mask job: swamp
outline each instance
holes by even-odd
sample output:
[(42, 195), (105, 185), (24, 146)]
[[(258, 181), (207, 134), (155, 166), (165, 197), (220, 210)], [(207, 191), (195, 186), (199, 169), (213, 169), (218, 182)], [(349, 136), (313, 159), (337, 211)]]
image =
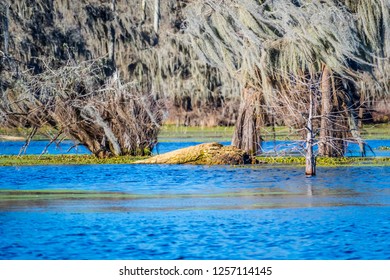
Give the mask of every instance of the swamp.
[[(0, 253), (1, 259), (388, 259), (390, 246), (387, 238), (390, 231), (390, 152), (379, 148), (390, 145), (390, 140), (367, 140), (375, 154), (368, 158), (352, 157), (331, 160), (319, 159), (318, 176), (309, 178), (304, 175), (304, 159), (296, 156), (287, 157), (261, 156), (262, 160), (268, 159), (267, 164), (243, 165), (168, 165), (132, 164), (139, 158), (127, 157), (102, 159), (92, 158), (88, 150), (82, 147), (63, 155), (72, 144), (67, 140), (58, 147), (53, 146), (39, 159), (40, 154), (48, 140), (31, 141), (26, 155), (17, 157), (23, 142), (0, 141), (1, 152), (0, 161), (0, 213), (2, 242)], [(198, 129), (196, 138), (165, 133), (165, 141), (160, 143), (157, 148), (162, 153), (201, 143), (202, 130)], [(227, 145), (223, 133), (215, 130), (212, 139)], [(264, 142), (266, 151), (271, 152), (274, 146), (273, 142)], [(203, 130), (203, 136), (209, 137), (213, 128)], [(275, 143), (279, 145), (284, 142), (279, 140)], [(288, 158), (298, 159), (291, 162)]]
[(281, 260), (390, 260), (390, 0), (206, 0), (111, 0), (70, 1), (66, 0), (1, 0), (0, 8), (0, 260)]

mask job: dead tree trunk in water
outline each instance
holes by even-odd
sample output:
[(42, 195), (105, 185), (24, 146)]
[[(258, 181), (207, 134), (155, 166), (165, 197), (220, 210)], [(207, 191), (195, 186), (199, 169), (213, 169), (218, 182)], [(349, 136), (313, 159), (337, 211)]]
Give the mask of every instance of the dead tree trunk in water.
[(346, 108), (347, 112), (346, 113), (348, 120), (348, 127), (354, 141), (356, 141), (359, 146), (360, 154), (362, 157), (366, 157), (366, 147), (364, 142), (361, 137), (359, 123), (359, 115), (361, 111), (364, 101), (364, 97), (363, 93), (360, 97), (358, 104), (359, 104), (357, 109), (356, 102), (354, 95), (356, 92), (356, 88), (353, 84), (346, 82)]
[(245, 151), (250, 154), (255, 154), (260, 151), (261, 143), (261, 136), (260, 131), (261, 125), (261, 121), (258, 103), (258, 93), (251, 89), (245, 88), (243, 92), (238, 118), (235, 126), (235, 130), (232, 141), (232, 145)]
[(316, 174), (316, 158), (313, 151), (314, 138), (313, 127), (313, 115), (314, 105), (313, 94), (314, 93), (310, 92), (309, 117), (308, 115), (306, 130), (307, 130), (306, 149), (306, 163), (305, 174), (308, 176), (315, 176)]
[(337, 97), (337, 88), (336, 81), (340, 82), (339, 78), (335, 77), (330, 69), (324, 64), (322, 71), (322, 75), (320, 83), (321, 95), (321, 125), (320, 130), (319, 153), (320, 156), (331, 157), (336, 157), (343, 156), (345, 152), (345, 144), (344, 140), (345, 134), (348, 129), (343, 116), (340, 112), (342, 110)]
[(321, 103), (321, 126), (320, 135), (319, 150), (319, 154), (322, 156), (333, 157), (333, 148), (331, 142), (333, 137), (332, 133), (333, 129), (333, 125), (331, 113), (332, 113), (332, 93), (331, 78), (331, 74), (329, 69), (326, 65), (323, 66), (321, 82), (321, 96), (322, 94)]

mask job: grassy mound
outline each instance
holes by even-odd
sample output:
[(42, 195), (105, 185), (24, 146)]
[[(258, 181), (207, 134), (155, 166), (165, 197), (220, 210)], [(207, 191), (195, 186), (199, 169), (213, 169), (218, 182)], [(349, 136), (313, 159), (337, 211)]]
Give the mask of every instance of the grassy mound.
[(248, 154), (241, 150), (232, 146), (224, 146), (221, 144), (213, 142), (215, 143), (210, 143), (202, 144), (190, 147), (177, 150), (160, 155), (155, 156), (144, 160), (137, 161), (136, 163), (151, 164), (199, 164), (214, 165), (225, 164), (234, 165), (252, 163), (252, 158)]

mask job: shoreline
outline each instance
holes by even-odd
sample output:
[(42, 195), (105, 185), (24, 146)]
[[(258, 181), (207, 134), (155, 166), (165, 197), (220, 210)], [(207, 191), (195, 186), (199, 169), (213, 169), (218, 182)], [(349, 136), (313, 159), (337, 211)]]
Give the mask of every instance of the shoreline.
[[(214, 127), (188, 126), (184, 126), (168, 125), (166, 124), (162, 126), (158, 136), (159, 142), (171, 142), (169, 141), (182, 142), (192, 141), (201, 142), (210, 142), (217, 141), (226, 142), (231, 140), (234, 130), (234, 126), (218, 126)], [(390, 123), (376, 123), (371, 124), (365, 124), (362, 130), (362, 138), (365, 140), (383, 140), (390, 139)], [(300, 140), (301, 137), (297, 131), (290, 131), (286, 126), (275, 126), (275, 136), (269, 126), (262, 128), (261, 133), (262, 137), (266, 141), (280, 140), (284, 141), (293, 140)], [(12, 129), (0, 127), (0, 141), (25, 141), (29, 133), (27, 129), (18, 128)], [(43, 140), (50, 141), (50, 139), (46, 133), (38, 133), (31, 141), (41, 141)]]
[(13, 141), (24, 141), (27, 139), (25, 138), (20, 136), (4, 135), (0, 135), (0, 140)]
[[(112, 164), (116, 165), (123, 164), (143, 164), (141, 163), (136, 163), (136, 161), (147, 159), (151, 157), (135, 157), (126, 156), (107, 158), (98, 158), (92, 155), (25, 155), (21, 156), (11, 155), (0, 155), (0, 167), (11, 166), (38, 166), (61, 165), (89, 165)], [(332, 158), (325, 158), (319, 157), (317, 160), (317, 167), (351, 167), (374, 166), (390, 166), (390, 157), (354, 157)], [(227, 166), (248, 168), (272, 166), (283, 167), (305, 167), (305, 157), (270, 157), (258, 156), (256, 158), (259, 163), (249, 164), (241, 164), (235, 165), (223, 164), (196, 164), (194, 165), (217, 166)], [(192, 165), (190, 164), (180, 164), (183, 165)], [(148, 163), (154, 165), (154, 163)]]

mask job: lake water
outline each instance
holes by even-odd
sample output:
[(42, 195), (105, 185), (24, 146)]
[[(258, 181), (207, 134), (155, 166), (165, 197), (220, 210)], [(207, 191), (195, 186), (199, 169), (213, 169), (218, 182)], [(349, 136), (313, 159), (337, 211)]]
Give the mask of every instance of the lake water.
[[(390, 259), (390, 167), (356, 167), (318, 168), (318, 176), (314, 178), (305, 178), (302, 168), (261, 166), (250, 167), (167, 165), (84, 165), (70, 166), (0, 167), (0, 259)], [(187, 144), (161, 143), (160, 151)]]

